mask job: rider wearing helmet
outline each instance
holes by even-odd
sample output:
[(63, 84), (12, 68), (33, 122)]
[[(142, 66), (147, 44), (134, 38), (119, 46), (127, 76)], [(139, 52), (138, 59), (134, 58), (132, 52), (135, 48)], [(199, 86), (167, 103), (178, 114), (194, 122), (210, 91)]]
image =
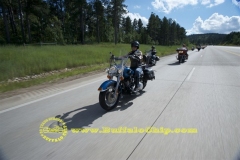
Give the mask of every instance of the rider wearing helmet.
[(152, 51), (152, 55), (156, 55), (157, 52), (156, 51), (155, 46), (152, 46), (152, 50), (150, 51)]
[(140, 44), (139, 43), (138, 41), (134, 41), (131, 43), (131, 47), (132, 51), (128, 53), (129, 59), (130, 57), (131, 63), (130, 68), (134, 71), (135, 85), (134, 91), (136, 91), (139, 85), (140, 77), (141, 71), (142, 73), (142, 68), (140, 66), (142, 62), (143, 58), (142, 53), (139, 49)]

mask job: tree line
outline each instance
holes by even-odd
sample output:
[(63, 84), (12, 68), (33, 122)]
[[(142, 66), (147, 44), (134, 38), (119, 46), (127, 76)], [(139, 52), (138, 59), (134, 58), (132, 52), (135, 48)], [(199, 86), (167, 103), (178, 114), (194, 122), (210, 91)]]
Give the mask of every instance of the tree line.
[(173, 20), (165, 17), (161, 18), (153, 13), (152, 12), (148, 23), (145, 27), (143, 24), (142, 19), (134, 19), (133, 21), (128, 17), (125, 16), (127, 12), (125, 3), (124, 5), (125, 0), (73, 0), (0, 0), (0, 43), (15, 44), (45, 42), (57, 42), (61, 44), (74, 44), (78, 43), (82, 44), (96, 42), (100, 43), (101, 42), (128, 43), (134, 40), (138, 40), (142, 43), (147, 44), (173, 45), (183, 43), (186, 39), (186, 30)]
[(223, 44), (239, 45), (240, 45), (240, 32), (231, 32), (230, 34), (226, 35), (225, 40), (224, 38), (224, 43)]
[(240, 32), (232, 32), (228, 34), (225, 34), (212, 33), (202, 34), (196, 34), (190, 35), (187, 37), (190, 43), (196, 45), (240, 45)]
[(221, 44), (224, 40), (226, 36), (226, 34), (209, 33), (208, 33), (206, 34), (197, 34), (189, 35), (188, 38), (190, 42), (191, 43), (197, 45), (216, 45)]

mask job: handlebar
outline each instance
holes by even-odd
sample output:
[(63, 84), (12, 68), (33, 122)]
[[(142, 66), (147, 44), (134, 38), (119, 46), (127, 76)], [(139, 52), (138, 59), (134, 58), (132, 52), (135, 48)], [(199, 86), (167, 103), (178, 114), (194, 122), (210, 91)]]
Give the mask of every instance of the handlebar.
[(119, 57), (115, 57), (110, 51), (111, 56), (110, 59), (113, 60), (121, 60), (129, 58), (129, 56)]

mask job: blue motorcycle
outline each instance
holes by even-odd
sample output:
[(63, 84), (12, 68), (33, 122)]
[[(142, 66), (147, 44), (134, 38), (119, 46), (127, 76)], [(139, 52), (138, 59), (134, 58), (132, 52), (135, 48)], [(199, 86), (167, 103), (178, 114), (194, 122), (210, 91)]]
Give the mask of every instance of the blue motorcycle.
[[(118, 103), (120, 98), (123, 94), (127, 94), (131, 95), (134, 91), (135, 84), (134, 81), (134, 71), (132, 70), (127, 66), (126, 65), (128, 58), (132, 58), (132, 56), (129, 56), (124, 58), (120, 58), (116, 57), (111, 53), (110, 52), (111, 56), (110, 61), (110, 65), (109, 69), (106, 70), (106, 73), (108, 73), (107, 78), (110, 80), (107, 80), (101, 84), (101, 85), (98, 89), (99, 92), (100, 90), (99, 98), (99, 102), (102, 108), (108, 111), (116, 107)], [(141, 91), (146, 87), (147, 83), (148, 80), (152, 80), (155, 79), (155, 75), (153, 70), (149, 67), (148, 68), (145, 64), (141, 66), (142, 69), (142, 73), (141, 73), (139, 85), (137, 91)], [(113, 80), (114, 77), (116, 77), (116, 80)]]

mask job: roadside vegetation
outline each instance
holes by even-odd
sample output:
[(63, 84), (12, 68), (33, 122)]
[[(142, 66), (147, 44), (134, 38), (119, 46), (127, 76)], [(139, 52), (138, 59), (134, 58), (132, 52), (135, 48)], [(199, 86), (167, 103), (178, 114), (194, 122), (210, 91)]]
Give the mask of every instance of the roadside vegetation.
[(240, 32), (232, 32), (228, 34), (225, 34), (212, 33), (200, 34), (195, 34), (187, 36), (188, 39), (190, 43), (197, 45), (228, 45), (239, 46), (240, 44)]
[[(0, 47), (0, 68), (1, 72), (0, 77), (0, 92), (5, 92), (7, 91), (30, 86), (63, 78), (76, 75), (98, 70), (103, 70), (108, 66), (109, 56), (110, 51), (117, 56), (124, 55), (130, 51), (130, 44), (118, 44), (118, 45), (107, 43), (102, 44), (88, 45), (78, 45), (56, 46), (17, 46), (10, 46)], [(156, 46), (158, 56), (163, 56), (174, 53), (178, 46)], [(15, 78), (19, 79), (22, 77), (30, 77), (44, 73), (48, 73), (52, 71), (65, 70), (63, 69), (69, 70), (66, 72), (58, 72), (54, 74), (50, 74), (41, 77), (32, 79), (31, 78), (24, 81), (14, 81)], [(140, 49), (143, 53), (151, 49), (151, 45), (141, 45)]]

